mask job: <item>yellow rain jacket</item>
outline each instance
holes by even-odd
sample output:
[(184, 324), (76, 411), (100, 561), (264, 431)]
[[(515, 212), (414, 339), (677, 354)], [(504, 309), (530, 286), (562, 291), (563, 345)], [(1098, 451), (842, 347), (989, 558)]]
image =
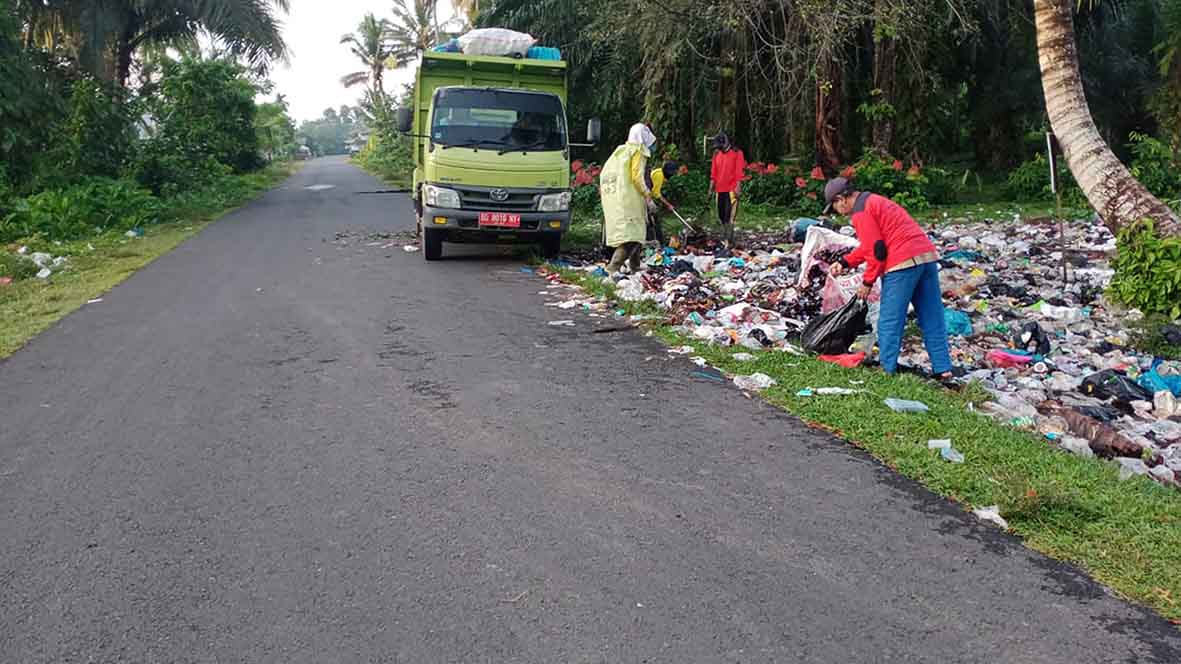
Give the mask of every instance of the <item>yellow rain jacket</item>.
[(617, 247), (629, 242), (643, 243), (646, 238), (647, 210), (645, 198), (649, 192), (643, 177), (650, 154), (646, 148), (638, 144), (629, 142), (619, 146), (605, 164), (600, 175), (600, 192), (605, 221), (604, 230), (604, 243), (611, 247)]

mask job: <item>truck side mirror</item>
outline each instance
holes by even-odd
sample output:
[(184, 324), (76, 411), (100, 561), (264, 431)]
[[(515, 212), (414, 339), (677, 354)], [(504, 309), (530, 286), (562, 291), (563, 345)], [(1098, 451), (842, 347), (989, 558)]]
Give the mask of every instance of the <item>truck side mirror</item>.
[(411, 108), (401, 107), (396, 110), (396, 127), (399, 132), (404, 134), (412, 132), (413, 127), (413, 112)]
[(602, 130), (602, 121), (598, 118), (593, 118), (588, 120), (587, 129), (587, 139), (589, 143), (596, 144), (600, 142)]

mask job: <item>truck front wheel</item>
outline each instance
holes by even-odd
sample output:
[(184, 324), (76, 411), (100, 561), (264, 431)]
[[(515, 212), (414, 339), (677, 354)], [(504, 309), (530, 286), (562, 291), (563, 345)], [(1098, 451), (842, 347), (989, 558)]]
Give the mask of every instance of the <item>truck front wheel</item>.
[(561, 237), (561, 233), (544, 233), (540, 243), (542, 257), (546, 259), (553, 259), (558, 257), (560, 253)]
[(433, 229), (423, 229), (423, 236), (422, 245), (424, 258), (428, 261), (434, 261), (439, 260), (442, 256), (442, 248), (444, 236), (444, 231)]

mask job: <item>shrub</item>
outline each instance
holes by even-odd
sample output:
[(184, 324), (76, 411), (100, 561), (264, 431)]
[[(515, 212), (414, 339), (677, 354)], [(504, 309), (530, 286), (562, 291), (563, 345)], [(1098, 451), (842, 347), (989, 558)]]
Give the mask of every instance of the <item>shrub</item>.
[(170, 136), (161, 136), (144, 141), (130, 169), (135, 181), (161, 198), (172, 198), (182, 193), (209, 188), (225, 176), (231, 173), (232, 169), (211, 156), (185, 156), (185, 150)]
[(1164, 142), (1144, 134), (1132, 132), (1129, 147), (1133, 156), (1130, 168), (1133, 175), (1156, 196), (1169, 200), (1181, 199), (1181, 156), (1170, 146)]
[(1110, 287), (1110, 292), (1115, 299), (1148, 313), (1162, 313), (1174, 318), (1181, 316), (1181, 238), (1163, 238), (1157, 235), (1152, 222), (1148, 220), (1122, 227), (1118, 234), (1118, 251), (1113, 263), (1116, 273)]
[(363, 167), (377, 174), (383, 179), (410, 182), (415, 166), (412, 151), (412, 142), (400, 134), (375, 131), (364, 148), (354, 157)]
[(160, 86), (160, 94), (150, 109), (159, 127), (156, 139), (164, 141), (160, 145), (180, 157), (203, 163), (210, 157), (238, 173), (256, 170), (262, 165), (257, 133), (254, 124), (256, 109), (254, 100), (257, 88), (247, 79), (245, 69), (231, 61), (186, 59), (178, 62), (169, 61), (165, 63)]
[(885, 196), (913, 212), (928, 209), (931, 205), (952, 202), (958, 187), (947, 171), (935, 167), (923, 168), (914, 163), (908, 168), (899, 160), (889, 160), (872, 151), (866, 153), (852, 168), (852, 175), (858, 188)]
[(11, 212), (0, 224), (0, 241), (10, 241), (22, 238), (38, 236), (53, 240), (72, 240), (109, 230), (126, 230), (157, 221), (162, 211), (161, 203), (147, 191), (128, 181), (93, 178), (68, 188), (48, 190), (16, 201)]
[[(1015, 200), (1024, 202), (1053, 200), (1054, 196), (1050, 186), (1048, 171), (1049, 167), (1045, 156), (1039, 153), (1032, 159), (1022, 164), (1009, 174), (1005, 189), (1008, 196)], [(1064, 159), (1059, 159), (1057, 165), (1059, 187), (1063, 194), (1063, 200), (1070, 204), (1080, 203), (1085, 200), (1081, 190), (1078, 186)]]

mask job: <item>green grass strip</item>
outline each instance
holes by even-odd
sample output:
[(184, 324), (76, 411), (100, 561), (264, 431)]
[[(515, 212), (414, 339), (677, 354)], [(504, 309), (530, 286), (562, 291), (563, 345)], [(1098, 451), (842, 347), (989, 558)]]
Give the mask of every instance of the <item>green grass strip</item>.
[(187, 196), (171, 212), (175, 221), (145, 226), (143, 238), (131, 239), (120, 233), (107, 233), (84, 240), (59, 244), (31, 240), (29, 247), (68, 257), (67, 267), (54, 273), (48, 280), (26, 279), (0, 288), (0, 359), (9, 356), (63, 317), (106, 292), (143, 267), (197, 233), (212, 221), (257, 196), (289, 176), (298, 166), (294, 164), (277, 164), (259, 172), (235, 177), (226, 184), (232, 184), (232, 192), (217, 191)]

